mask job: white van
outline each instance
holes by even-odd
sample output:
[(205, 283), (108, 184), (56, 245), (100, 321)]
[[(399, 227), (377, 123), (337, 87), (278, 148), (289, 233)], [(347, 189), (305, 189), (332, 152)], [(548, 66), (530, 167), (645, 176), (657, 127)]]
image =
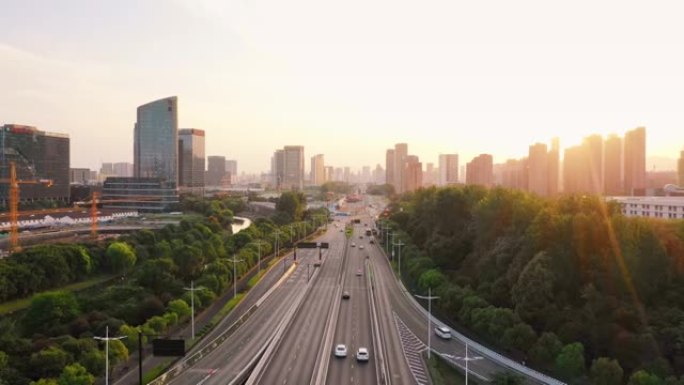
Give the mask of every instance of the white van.
[(451, 339), (451, 333), (449, 329), (445, 327), (441, 326), (443, 327), (436, 327), (434, 330), (436, 335), (443, 339)]

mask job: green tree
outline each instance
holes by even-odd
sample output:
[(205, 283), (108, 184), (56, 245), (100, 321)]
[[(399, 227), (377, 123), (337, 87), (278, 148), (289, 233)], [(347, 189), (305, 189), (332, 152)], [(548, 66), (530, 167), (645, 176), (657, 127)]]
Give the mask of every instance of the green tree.
[(95, 381), (94, 376), (89, 373), (83, 366), (77, 363), (73, 364), (65, 367), (58, 380), (58, 385), (93, 385)]
[(126, 242), (113, 242), (108, 247), (105, 254), (108, 260), (109, 264), (113, 271), (119, 274), (124, 274), (135, 265), (137, 258), (132, 248)]
[(177, 314), (179, 318), (188, 317), (191, 315), (191, 309), (189, 305), (185, 301), (181, 299), (177, 299), (169, 302), (167, 307), (170, 312)]
[(623, 376), (623, 370), (619, 363), (616, 360), (604, 357), (601, 357), (594, 360), (590, 369), (590, 377), (594, 385), (618, 385), (622, 384)]
[(551, 365), (562, 349), (563, 345), (559, 338), (553, 332), (544, 332), (530, 350), (529, 355), (533, 362), (544, 365)]
[(572, 379), (576, 379), (582, 376), (586, 369), (585, 370), (584, 346), (580, 343), (576, 342), (564, 346), (555, 360), (556, 369), (563, 378)]
[(306, 202), (304, 195), (300, 192), (287, 191), (283, 192), (276, 203), (276, 211), (283, 213), (287, 215), (294, 221), (298, 221), (302, 219), (302, 215), (304, 211)]
[(537, 338), (535, 331), (533, 330), (531, 326), (525, 323), (518, 323), (504, 332), (502, 342), (505, 347), (509, 349), (516, 349), (526, 353), (535, 342)]
[(0, 351), (0, 371), (8, 367), (8, 356), (4, 351)]
[(515, 309), (522, 319), (535, 325), (541, 325), (546, 314), (547, 308), (553, 299), (553, 286), (555, 278), (552, 272), (549, 268), (550, 260), (546, 253), (539, 253), (527, 264), (518, 279), (512, 290), (512, 297), (516, 306)]
[(80, 364), (90, 373), (97, 376), (102, 376), (105, 372), (106, 364), (105, 355), (103, 351), (97, 350), (91, 350), (82, 355), (79, 361)]
[(43, 378), (55, 377), (59, 375), (63, 368), (68, 364), (71, 359), (69, 354), (57, 346), (51, 346), (32, 354), (30, 360), (30, 365), (32, 369), (32, 372)]
[(109, 357), (110, 365), (113, 366), (121, 362), (128, 360), (129, 355), (129, 351), (121, 340), (113, 340), (109, 342)]
[(23, 324), (29, 333), (42, 332), (48, 332), (54, 325), (61, 325), (69, 322), (78, 316), (80, 312), (78, 303), (72, 293), (67, 291), (54, 291), (35, 295), (32, 299), (28, 310), (23, 318)]
[(628, 385), (664, 385), (664, 381), (659, 377), (644, 370), (640, 370), (632, 374), (629, 379)]
[[(57, 380), (58, 379), (50, 378), (41, 378), (40, 380), (34, 381), (29, 384), (33, 385), (60, 385)], [(0, 380), (0, 384), (4, 384), (4, 381), (3, 383), (1, 378)]]

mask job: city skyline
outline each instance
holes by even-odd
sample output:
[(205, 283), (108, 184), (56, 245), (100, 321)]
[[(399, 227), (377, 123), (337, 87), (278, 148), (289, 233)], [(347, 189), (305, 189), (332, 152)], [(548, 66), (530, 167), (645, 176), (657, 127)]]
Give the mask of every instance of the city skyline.
[[(491, 8), (482, 4), (459, 5), (447, 3), (415, 6), (380, 2), (369, 6), (353, 2), (332, 12), (324, 5), (302, 0), (287, 4), (260, 2), (226, 4), (216, 1), (176, 1), (160, 3), (93, 4), (77, 0), (64, 4), (39, 4), (28, 1), (7, 8), (0, 17), (5, 34), (0, 39), (1, 120), (69, 134), (72, 139), (72, 165), (96, 170), (101, 162), (133, 162), (131, 133), (136, 106), (175, 94), (179, 99), (179, 125), (206, 130), (208, 138), (206, 153), (224, 155), (241, 163), (241, 169), (251, 174), (268, 170), (271, 150), (291, 142), (302, 145), (313, 154), (325, 154), (327, 163), (359, 168), (380, 163), (388, 143), (406, 142), (423, 162), (436, 162), (439, 153), (459, 153), (464, 160), (485, 152), (493, 154), (496, 161), (526, 155), (528, 145), (557, 136), (562, 144), (578, 143), (593, 132), (605, 136), (643, 125), (649, 130), (648, 155), (677, 159), (683, 144), (678, 133), (684, 122), (679, 110), (682, 104), (684, 28), (675, 17), (682, 10), (679, 4), (650, 7), (611, 1), (599, 5), (580, 1), (560, 12), (543, 2), (499, 3), (500, 12), (481, 19)], [(389, 9), (393, 16), (378, 30), (374, 21)], [(549, 14), (543, 20), (526, 11), (529, 5)], [(353, 32), (340, 33), (349, 21), (358, 25)], [(603, 26), (606, 18), (612, 19), (610, 30)], [(610, 17), (619, 8), (621, 18)], [(356, 146), (353, 157), (347, 149)]]

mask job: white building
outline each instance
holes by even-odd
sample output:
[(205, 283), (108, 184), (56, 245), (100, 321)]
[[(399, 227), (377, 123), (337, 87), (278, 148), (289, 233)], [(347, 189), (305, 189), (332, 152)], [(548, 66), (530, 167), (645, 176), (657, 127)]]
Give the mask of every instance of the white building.
[(628, 217), (646, 217), (668, 219), (684, 219), (684, 197), (660, 197), (651, 196), (647, 197), (610, 197), (609, 200), (614, 200), (621, 204), (623, 214)]

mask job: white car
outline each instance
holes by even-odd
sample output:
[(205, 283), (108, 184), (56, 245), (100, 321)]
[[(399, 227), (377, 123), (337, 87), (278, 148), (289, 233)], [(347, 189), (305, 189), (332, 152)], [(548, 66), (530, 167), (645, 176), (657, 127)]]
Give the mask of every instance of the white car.
[(443, 339), (451, 339), (451, 333), (449, 329), (446, 327), (442, 326), (440, 327), (436, 327), (434, 330), (436, 335)]
[(335, 351), (334, 353), (336, 357), (346, 357), (347, 355), (347, 349), (345, 345), (343, 344), (339, 344), (335, 346)]
[(356, 245), (357, 244), (353, 243), (352, 242), (351, 247), (355, 247)]
[(361, 245), (360, 244), (359, 249), (364, 249), (364, 247), (365, 246)]
[(357, 361), (361, 361), (365, 362), (369, 361), (369, 354), (368, 349), (364, 347), (360, 347), (357, 352), (356, 357)]

